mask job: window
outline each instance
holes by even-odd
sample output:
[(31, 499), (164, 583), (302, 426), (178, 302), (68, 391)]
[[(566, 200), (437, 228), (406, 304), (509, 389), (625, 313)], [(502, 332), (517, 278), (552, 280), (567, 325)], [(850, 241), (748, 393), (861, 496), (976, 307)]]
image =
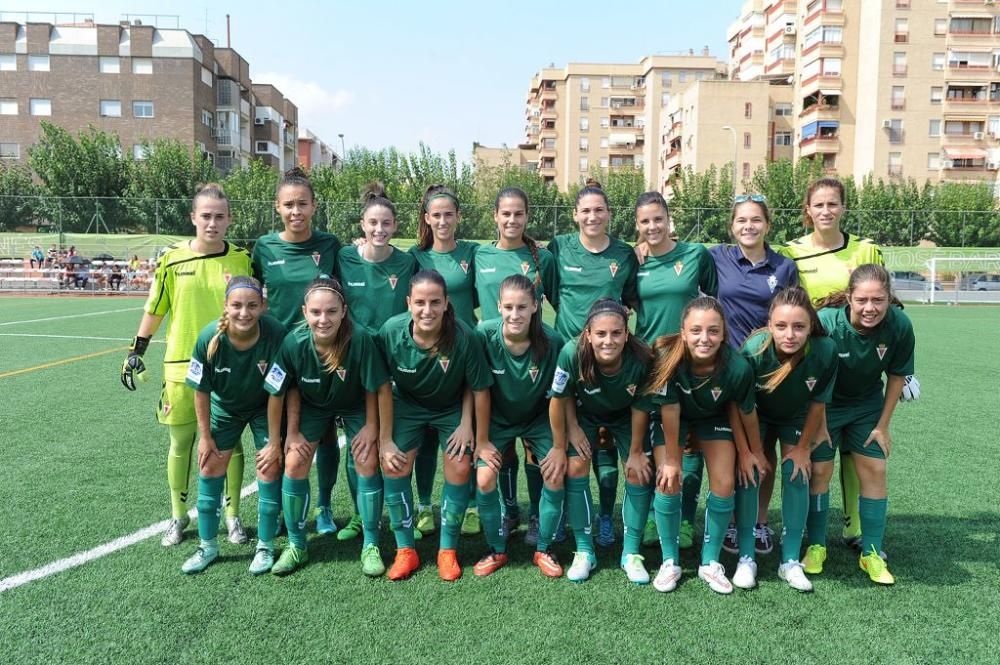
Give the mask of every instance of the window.
[(947, 27), (948, 23), (946, 18), (938, 18), (934, 20), (934, 36), (944, 36), (947, 32)]
[(775, 146), (792, 146), (792, 132), (788, 131), (780, 131), (775, 133)]
[(943, 87), (939, 86), (932, 86), (930, 94), (930, 102), (933, 104), (940, 104), (942, 100), (943, 92)]
[(18, 115), (18, 103), (16, 98), (0, 98), (0, 115)]
[(589, 111), (589, 97), (580, 97), (580, 111)]
[(51, 116), (52, 112), (51, 103), (51, 99), (45, 99), (35, 98), (29, 100), (29, 110), (31, 115), (36, 116)]
[(541, 144), (542, 150), (555, 150), (556, 145), (556, 139), (552, 138), (547, 138), (542, 140)]
[(580, 88), (581, 92), (590, 92), (590, 79), (586, 77), (582, 77), (580, 80)]
[(581, 137), (579, 140), (579, 150), (584, 152), (589, 150), (589, 139), (585, 137)]
[(602, 89), (606, 89), (610, 88), (611, 84), (611, 80), (610, 77), (603, 77), (602, 80)]
[(888, 156), (888, 174), (891, 176), (901, 176), (903, 171), (902, 160), (902, 154), (898, 152), (891, 152)]
[(203, 83), (211, 88), (213, 85), (213, 73), (208, 69), (202, 66), (201, 74), (201, 78)]
[(662, 84), (664, 88), (670, 88), (672, 85), (672, 76), (670, 72), (662, 72)]
[(793, 112), (793, 108), (792, 104), (788, 103), (776, 103), (774, 109), (774, 114), (776, 117), (785, 116), (791, 116)]
[(255, 141), (255, 152), (260, 153), (268, 153), (268, 141)]
[(743, 146), (746, 150), (751, 148), (751, 132), (745, 132), (743, 136)]
[(903, 121), (900, 119), (891, 119), (888, 134), (889, 142), (892, 144), (899, 144), (903, 143)]
[(50, 60), (49, 55), (28, 55), (28, 71), (41, 72), (45, 72), (50, 71)]
[(16, 55), (12, 54), (0, 54), (0, 71), (17, 71)]
[(133, 101), (132, 108), (133, 106), (133, 115), (137, 118), (154, 118), (154, 106), (152, 101)]
[(894, 76), (905, 76), (907, 72), (907, 54), (904, 52), (895, 52), (893, 56), (893, 68), (892, 72)]
[(679, 71), (681, 72), (678, 72), (678, 82), (682, 84), (686, 82), (687, 78), (687, 72), (683, 71)]
[(212, 128), (214, 124), (213, 117), (214, 119), (213, 113), (207, 110), (203, 109), (202, 112), (202, 123), (206, 126)]
[(752, 103), (746, 102), (744, 106), (744, 119), (752, 119)]
[(99, 57), (99, 72), (103, 74), (116, 74), (120, 73), (120, 59), (116, 57)]
[(19, 143), (0, 143), (0, 159), (13, 159), (15, 160), (20, 158), (19, 149)]
[(603, 148), (608, 148), (609, 144), (609, 138), (607, 137), (601, 137), (600, 142), (600, 147)]
[(941, 165), (940, 153), (936, 152), (927, 153), (927, 166), (928, 170), (939, 170)]
[(750, 178), (750, 162), (742, 162), (742, 180), (746, 180)]
[(601, 117), (600, 120), (600, 127), (603, 128), (608, 128), (609, 126), (609, 118), (607, 117)]
[(941, 119), (930, 119), (929, 122), (929, 137), (939, 137), (941, 133)]
[(121, 117), (122, 113), (121, 100), (101, 100), (100, 103), (99, 112), (101, 117)]
[(840, 76), (842, 61), (840, 58), (825, 58), (822, 60), (823, 66), (823, 76)]
[(671, 97), (670, 93), (666, 92), (661, 94), (661, 107), (666, 107), (669, 105)]
[(585, 117), (580, 117), (580, 131), (589, 131), (589, 118)]
[(609, 161), (607, 157), (602, 157), (599, 161), (600, 168), (605, 169), (607, 169), (609, 165)]
[[(140, 58), (132, 58), (132, 73), (138, 75), (149, 75), (153, 73), (153, 63), (152, 59)], [(203, 70), (202, 74), (203, 80), (207, 71), (208, 70)], [(208, 76), (210, 77), (212, 73), (208, 72)]]
[(895, 36), (894, 41), (897, 43), (908, 43), (908, 19), (904, 18), (897, 18), (895, 21)]
[(891, 93), (891, 108), (894, 110), (901, 110), (905, 108), (905, 90), (904, 86), (892, 86)]
[(579, 160), (579, 170), (586, 173), (589, 168), (589, 162), (587, 157), (581, 157)]
[(133, 156), (135, 160), (141, 161), (147, 158), (152, 151), (152, 146), (140, 144), (135, 144), (133, 147)]
[(940, 71), (944, 70), (945, 66), (945, 53), (933, 53), (932, 58), (932, 70), (936, 71)]
[(600, 102), (600, 106), (603, 108), (608, 108), (609, 106), (609, 98), (607, 97), (602, 97)]

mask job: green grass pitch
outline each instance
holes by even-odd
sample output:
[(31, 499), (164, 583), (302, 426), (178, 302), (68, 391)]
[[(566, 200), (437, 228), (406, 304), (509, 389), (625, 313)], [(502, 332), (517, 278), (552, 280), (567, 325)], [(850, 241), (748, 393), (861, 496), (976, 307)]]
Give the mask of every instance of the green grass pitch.
[[(717, 597), (696, 576), (696, 551), (683, 554), (684, 579), (674, 594), (629, 585), (617, 565), (618, 549), (600, 554), (600, 568), (585, 585), (543, 578), (532, 565), (520, 531), (512, 540), (512, 564), (486, 580), (473, 577), (470, 565), (487, 550), (482, 536), (463, 537), (459, 553), (466, 575), (454, 585), (439, 581), (434, 564), (435, 538), (417, 544), (425, 564), (413, 579), (400, 583), (362, 577), (357, 559), (360, 543), (310, 536), (310, 565), (286, 579), (248, 575), (251, 546), (222, 545), (222, 558), (201, 575), (185, 577), (178, 568), (197, 543), (193, 525), (183, 546), (165, 550), (154, 537), (67, 571), (0, 592), (0, 663), (376, 662), (437, 663), (673, 662), (748, 663), (995, 663), (1000, 646), (1000, 511), (996, 486), (1000, 307), (908, 306), (917, 334), (917, 372), (924, 390), (919, 402), (900, 405), (893, 424), (887, 552), (897, 586), (878, 589), (858, 570), (856, 554), (839, 544), (840, 502), (834, 490), (829, 561), (812, 595), (797, 594), (776, 578), (777, 552), (760, 558), (759, 589)], [(135, 393), (125, 392), (118, 380), (121, 358), (139, 318), (142, 300), (125, 298), (63, 299), (0, 298), (0, 518), (0, 581), (135, 532), (169, 516), (165, 474), (166, 433), (153, 419), (163, 346), (154, 343), (146, 358), (154, 378)], [(335, 489), (335, 513), (341, 523), (350, 515), (344, 481)], [(249, 528), (256, 521), (256, 494), (244, 499), (242, 513)], [(573, 548), (568, 542), (555, 546), (559, 558), (568, 565)], [(394, 549), (387, 529), (380, 544), (387, 560)], [(660, 565), (658, 549), (646, 550), (648, 569)], [(781, 533), (777, 490), (770, 519)], [(723, 561), (732, 574), (736, 561), (725, 553)], [(522, 473), (521, 504), (527, 503)]]

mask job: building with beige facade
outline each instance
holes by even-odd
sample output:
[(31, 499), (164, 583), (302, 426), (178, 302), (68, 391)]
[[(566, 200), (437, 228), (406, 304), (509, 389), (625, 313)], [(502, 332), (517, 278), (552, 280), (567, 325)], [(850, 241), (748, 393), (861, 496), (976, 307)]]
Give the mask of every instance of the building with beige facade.
[(518, 150), (537, 151), (537, 169), (542, 178), (565, 191), (572, 185), (582, 183), (595, 167), (606, 169), (633, 167), (643, 169), (650, 188), (661, 182), (658, 134), (664, 109), (669, 105), (672, 97), (690, 81), (725, 77), (725, 67), (705, 50), (699, 54), (647, 56), (635, 64), (571, 63), (561, 68), (551, 67), (540, 70), (532, 79), (526, 102), (526, 139)]
[(161, 28), (136, 21), (110, 25), (96, 24), (90, 16), (72, 23), (0, 22), (0, 160), (27, 160), (28, 148), (39, 139), (42, 119), (75, 132), (90, 126), (119, 136), (123, 149), (142, 159), (144, 142), (167, 137), (197, 148), (223, 172), (256, 158), (282, 170), (296, 163), (297, 108), (272, 86), (252, 83), (249, 65), (234, 49), (216, 47), (208, 37), (175, 28)]
[(321, 140), (318, 136), (308, 129), (303, 129), (298, 135), (298, 163), (305, 168), (311, 168), (315, 166), (326, 166), (339, 169), (342, 165), (341, 156), (336, 153), (333, 147)]
[(530, 145), (519, 145), (512, 148), (505, 145), (495, 149), (478, 143), (473, 144), (473, 160), (476, 168), (501, 168), (516, 167), (533, 172), (538, 171), (538, 152), (537, 147)]

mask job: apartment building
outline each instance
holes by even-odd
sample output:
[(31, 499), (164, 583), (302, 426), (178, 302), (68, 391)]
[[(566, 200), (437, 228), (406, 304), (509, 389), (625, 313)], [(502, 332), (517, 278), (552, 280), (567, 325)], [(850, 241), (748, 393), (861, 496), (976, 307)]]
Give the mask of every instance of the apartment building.
[(785, 80), (793, 86), (793, 156), (819, 159), (830, 172), (862, 178), (868, 176), (937, 181), (997, 181), (1000, 156), (1000, 6), (990, 0), (750, 0), (744, 4), (741, 16), (729, 29), (730, 77), (736, 80)]
[(538, 171), (538, 151), (536, 146), (521, 145), (510, 148), (505, 145), (495, 149), (475, 142), (473, 146), (473, 160), (476, 167), (497, 168), (512, 166), (517, 167), (533, 172)]
[(217, 47), (207, 37), (176, 28), (167, 29), (134, 21), (111, 25), (96, 24), (91, 17), (76, 23), (0, 22), (0, 159), (27, 160), (29, 146), (38, 141), (42, 119), (76, 132), (89, 126), (118, 135), (124, 150), (130, 150), (137, 159), (144, 158), (142, 142), (168, 137), (199, 148), (223, 173), (258, 157), (281, 169), (295, 163), (297, 124), (297, 108), (272, 86), (259, 86), (251, 82), (249, 64), (234, 49)]
[(537, 151), (537, 171), (546, 180), (565, 190), (571, 185), (583, 182), (594, 167), (605, 168), (636, 167), (644, 170), (649, 187), (655, 187), (661, 182), (658, 135), (663, 111), (669, 104), (672, 96), (690, 81), (725, 77), (725, 67), (705, 50), (699, 54), (646, 56), (637, 64), (570, 63), (561, 68), (551, 67), (540, 70), (532, 79), (526, 101), (526, 139), (521, 149)]
[(325, 166), (337, 168), (341, 167), (341, 158), (330, 145), (326, 143), (308, 129), (303, 129), (298, 136), (298, 163), (305, 168), (311, 168), (315, 166)]

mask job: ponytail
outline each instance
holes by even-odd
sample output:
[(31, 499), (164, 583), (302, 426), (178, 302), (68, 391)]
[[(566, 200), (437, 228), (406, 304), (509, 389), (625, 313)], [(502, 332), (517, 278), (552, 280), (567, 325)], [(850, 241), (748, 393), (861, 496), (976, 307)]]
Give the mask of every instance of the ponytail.
[(229, 321), (227, 313), (224, 310), (218, 321), (216, 333), (213, 336), (208, 344), (206, 357), (209, 361), (213, 360), (218, 349), (220, 337), (227, 333), (229, 326)]
[(309, 190), (311, 199), (315, 201), (315, 192), (308, 175), (304, 169), (300, 166), (296, 166), (286, 171), (285, 171), (276, 188), (276, 199), (284, 186), (304, 186)]

